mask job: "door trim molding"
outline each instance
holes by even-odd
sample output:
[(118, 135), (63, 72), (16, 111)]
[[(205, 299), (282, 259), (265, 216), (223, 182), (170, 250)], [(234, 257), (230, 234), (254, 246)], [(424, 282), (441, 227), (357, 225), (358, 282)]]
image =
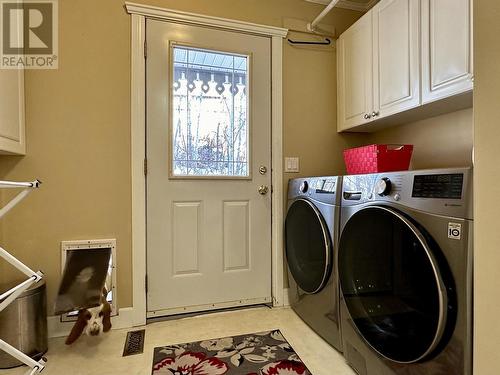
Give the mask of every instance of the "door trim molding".
[(148, 5), (129, 2), (125, 2), (125, 8), (129, 14), (134, 14), (149, 18), (161, 19), (161, 20), (178, 22), (202, 26), (216, 27), (216, 28), (255, 34), (270, 37), (274, 36), (284, 38), (289, 33), (287, 29), (271, 26), (257, 24), (248, 22), (217, 17), (169, 9)]
[(146, 86), (145, 75), (145, 57), (144, 53), (145, 33), (145, 17), (132, 13), (131, 20), (131, 144), (132, 222), (132, 286), (133, 294), (132, 298), (133, 312), (133, 325), (144, 325), (146, 321), (146, 203), (146, 177), (144, 171), (146, 151), (145, 90)]
[(283, 224), (284, 220), (283, 205), (283, 156), (282, 69), (283, 39), (287, 34), (287, 29), (197, 14), (126, 2), (125, 7), (131, 18), (131, 163), (132, 205), (132, 273), (133, 294), (132, 299), (133, 325), (145, 325), (147, 316), (146, 287), (146, 177), (144, 173), (144, 162), (146, 154), (146, 138), (145, 97), (146, 83), (145, 54), (144, 47), (146, 38), (145, 27), (147, 18), (157, 19), (207, 27), (211, 27), (269, 37), (271, 41), (271, 68), (272, 80), (271, 84), (272, 112), (272, 240), (272, 296), (273, 306), (284, 306), (283, 271)]
[(283, 42), (283, 38), (278, 36), (272, 36), (271, 59), (271, 110), (272, 114), (271, 123), (271, 154), (272, 160), (271, 177), (272, 186), (271, 188), (272, 200), (272, 292), (273, 306), (284, 306), (284, 248), (283, 244), (284, 226), (283, 199), (284, 201), (283, 182), (283, 98), (282, 94)]

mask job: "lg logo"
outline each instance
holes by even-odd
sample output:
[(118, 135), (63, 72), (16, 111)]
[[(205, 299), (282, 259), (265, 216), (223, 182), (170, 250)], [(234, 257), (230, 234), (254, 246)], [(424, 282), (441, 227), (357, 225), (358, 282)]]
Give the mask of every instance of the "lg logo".
[(22, 66), (24, 68), (55, 68), (54, 64), (57, 60), (57, 1), (53, 0), (24, 1), (0, 0), (1, 7), (2, 37), (2, 67), (7, 68), (13, 68)]

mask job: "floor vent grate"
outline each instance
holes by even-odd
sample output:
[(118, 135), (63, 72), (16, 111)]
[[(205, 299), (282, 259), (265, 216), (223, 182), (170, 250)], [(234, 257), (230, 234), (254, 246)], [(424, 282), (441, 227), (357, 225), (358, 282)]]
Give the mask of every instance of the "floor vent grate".
[(128, 332), (124, 346), (123, 357), (138, 354), (142, 354), (144, 349), (145, 331), (143, 328), (142, 330), (132, 331)]

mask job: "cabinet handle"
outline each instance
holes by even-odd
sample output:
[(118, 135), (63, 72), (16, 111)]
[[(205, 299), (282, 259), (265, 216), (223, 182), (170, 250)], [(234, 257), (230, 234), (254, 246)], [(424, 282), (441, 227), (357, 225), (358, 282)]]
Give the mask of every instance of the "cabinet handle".
[(372, 115), (366, 114), (364, 115), (364, 119), (368, 120), (369, 119), (373, 116), (370, 116)]
[(381, 114), (380, 113), (379, 111), (375, 111), (372, 113), (372, 117), (377, 117)]

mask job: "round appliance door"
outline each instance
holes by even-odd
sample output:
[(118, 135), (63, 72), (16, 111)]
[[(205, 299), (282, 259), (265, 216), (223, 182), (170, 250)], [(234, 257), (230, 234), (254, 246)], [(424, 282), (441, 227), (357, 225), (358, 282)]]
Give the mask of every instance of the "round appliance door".
[(412, 363), (422, 360), (434, 352), (444, 337), (447, 320), (452, 321), (450, 311), (453, 298), (448, 298), (446, 287), (438, 262), (430, 247), (435, 245), (431, 238), (402, 214), (389, 208), (373, 206), (357, 211), (348, 221), (343, 229), (339, 245), (339, 277), (344, 300), (352, 320), (359, 333), (372, 348), (385, 358), (400, 363)]
[(321, 214), (318, 210), (310, 201), (303, 199), (298, 199), (292, 203), (287, 213), (285, 225), (286, 249), (286, 257), (290, 271), (297, 285), (306, 293), (311, 294), (319, 292), (326, 284), (331, 271), (331, 257), (332, 250), (331, 241), (328, 229)]

